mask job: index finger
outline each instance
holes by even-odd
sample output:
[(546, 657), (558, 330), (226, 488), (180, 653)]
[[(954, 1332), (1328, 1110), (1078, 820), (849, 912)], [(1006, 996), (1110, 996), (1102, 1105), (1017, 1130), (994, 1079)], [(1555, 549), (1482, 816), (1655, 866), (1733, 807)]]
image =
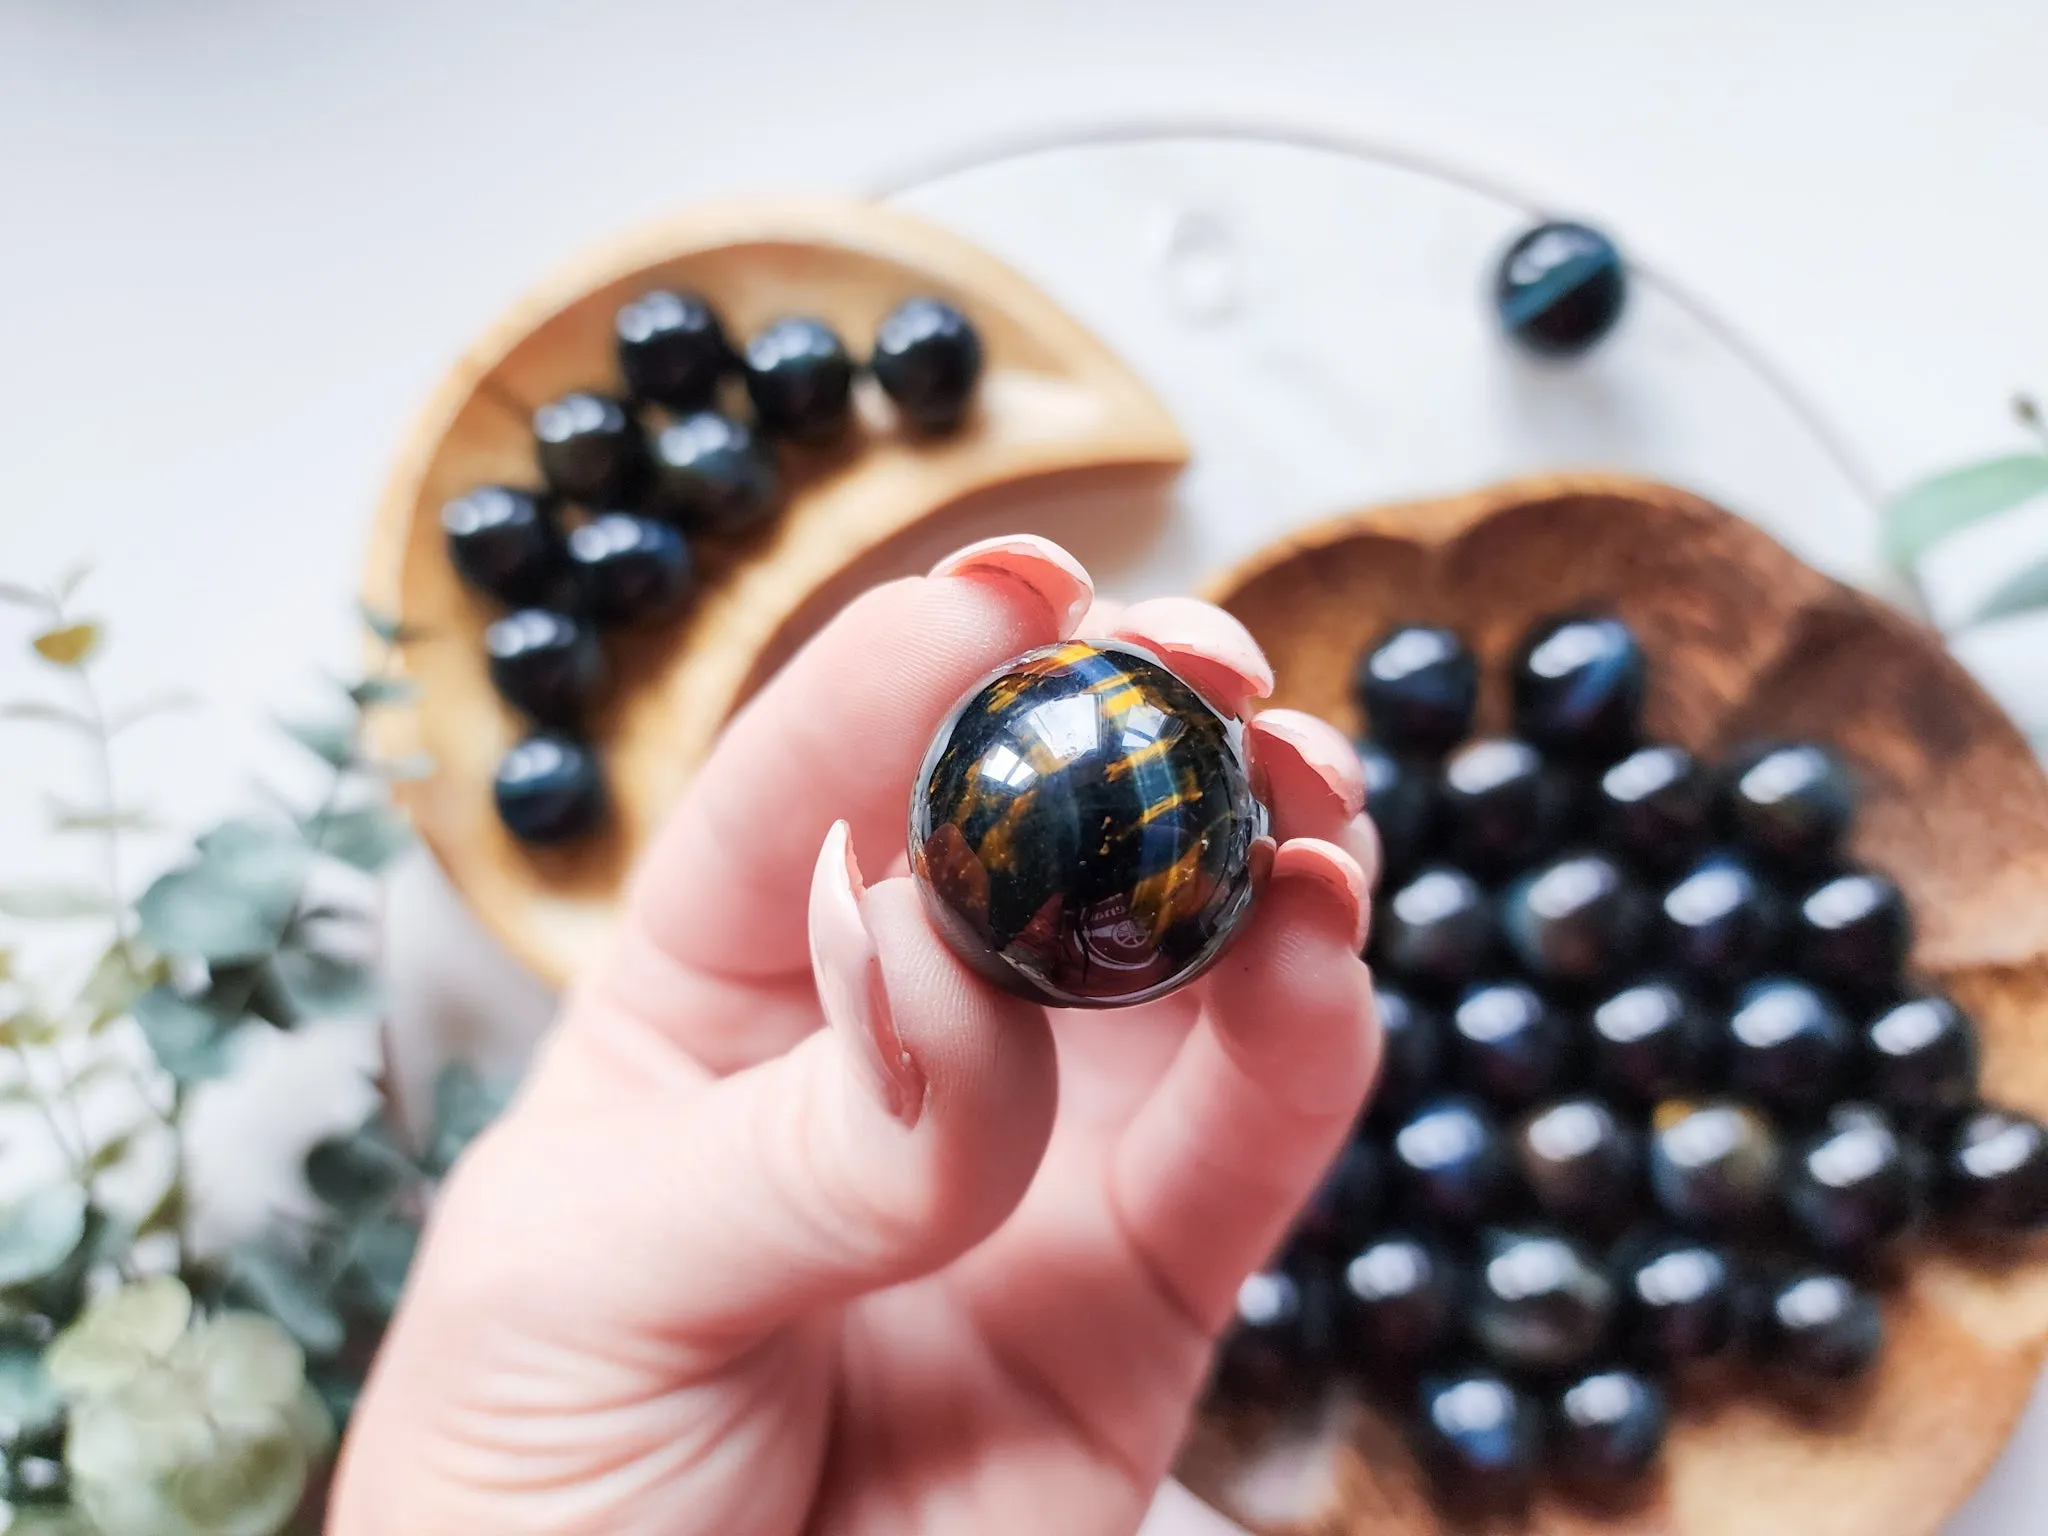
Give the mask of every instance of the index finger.
[(929, 741), (946, 713), (969, 687), (1012, 655), (1070, 637), (1093, 598), (1091, 578), (1075, 558), (1049, 540), (1021, 534), (971, 545), (941, 562), (930, 575), (875, 587), (848, 605), (738, 714), (647, 853), (628, 895), (626, 944), (648, 941), (665, 959), (724, 980), (764, 981), (808, 970), (807, 895), (818, 848), (835, 820), (850, 823), (855, 847), (882, 864), (903, 844), (910, 788)]

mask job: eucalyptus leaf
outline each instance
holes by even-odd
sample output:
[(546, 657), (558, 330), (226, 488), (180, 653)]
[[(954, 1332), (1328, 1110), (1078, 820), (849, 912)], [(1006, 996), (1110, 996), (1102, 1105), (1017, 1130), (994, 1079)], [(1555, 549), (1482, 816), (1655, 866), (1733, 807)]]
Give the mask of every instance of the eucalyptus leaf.
[(343, 1276), (340, 1299), (352, 1310), (369, 1316), (379, 1324), (387, 1323), (397, 1306), (417, 1250), (420, 1234), (417, 1226), (392, 1213), (374, 1213), (361, 1220), (347, 1238), (351, 1260)]
[(273, 1318), (257, 1312), (231, 1309), (196, 1323), (171, 1349), (168, 1363), (198, 1385), (211, 1407), (243, 1420), (269, 1412), (282, 1413), (294, 1403), (304, 1383), (304, 1355), (300, 1347)]
[(405, 819), (385, 806), (369, 805), (317, 816), (309, 821), (304, 829), (307, 840), (319, 851), (373, 875), (411, 844), (411, 832)]
[(423, 1164), (432, 1174), (444, 1174), (468, 1146), (503, 1110), (510, 1101), (515, 1085), (509, 1082), (487, 1083), (469, 1064), (458, 1062), (447, 1065), (436, 1080), (433, 1097), (433, 1121)]
[(259, 1435), (227, 1437), (211, 1457), (177, 1468), (166, 1485), (167, 1503), (190, 1529), (214, 1536), (275, 1536), (298, 1506), (310, 1471), (310, 1457), (291, 1427), (281, 1419), (274, 1427)]
[(323, 1138), (310, 1149), (303, 1163), (307, 1184), (317, 1198), (344, 1216), (354, 1216), (385, 1201), (404, 1184), (419, 1177), (419, 1171), (380, 1122), (372, 1121), (351, 1134)]
[(0, 1210), (0, 1287), (30, 1282), (59, 1268), (78, 1246), (85, 1233), (86, 1195), (77, 1185), (52, 1185)]
[(88, 887), (56, 883), (49, 883), (0, 889), (0, 915), (25, 921), (61, 921), (110, 916), (112, 911), (106, 893)]
[(59, 833), (84, 832), (100, 834), (126, 832), (147, 832), (158, 830), (159, 824), (151, 813), (141, 808), (86, 809), (66, 806), (52, 797), (52, 828)]
[(84, 666), (104, 638), (100, 625), (89, 621), (54, 627), (43, 631), (32, 638), (31, 644), (36, 653), (52, 665), (72, 669)]
[(95, 723), (85, 715), (57, 704), (39, 700), (18, 700), (0, 704), (0, 719), (4, 719), (55, 726), (91, 738), (96, 738), (99, 733)]
[(84, 1515), (71, 1508), (17, 1507), (12, 1522), (7, 1528), (5, 1536), (106, 1536), (90, 1525)]
[(59, 1390), (73, 1401), (102, 1396), (128, 1386), (168, 1355), (184, 1333), (193, 1313), (193, 1300), (185, 1285), (174, 1276), (155, 1274), (95, 1298), (80, 1317), (53, 1340), (43, 1360)]
[(270, 1240), (238, 1250), (229, 1261), (229, 1293), (242, 1303), (272, 1317), (296, 1340), (310, 1359), (330, 1359), (341, 1349), (347, 1333), (342, 1320), (326, 1294), (326, 1288), (301, 1256)]
[(234, 965), (216, 964), (210, 967), (210, 982), (201, 999), (210, 1010), (222, 1017), (254, 1016), (287, 1031), (301, 1022), (302, 1016), (281, 979), (275, 957)]
[(223, 1076), (231, 1064), (231, 1050), (234, 1037), (233, 1022), (227, 1021), (198, 1001), (186, 998), (167, 986), (159, 985), (139, 996), (132, 1012), (161, 1068), (182, 1084), (203, 1081)]
[(2048, 454), (2034, 452), (2006, 455), (1959, 468), (1921, 482), (1893, 500), (1884, 512), (1887, 549), (1894, 564), (1905, 570), (1941, 539), (2017, 506), (2048, 490)]
[(22, 607), (48, 612), (53, 605), (47, 595), (23, 584), (6, 580), (0, 580), (0, 601)]
[(276, 723), (289, 736), (315, 755), (336, 768), (346, 767), (353, 760), (357, 722), (353, 711), (336, 710), (322, 715), (302, 714), (276, 716)]
[(218, 962), (250, 961), (268, 955), (276, 946), (299, 898), (311, 852), (290, 832), (252, 821), (235, 819), (198, 839), (198, 859), (159, 878), (135, 904), (142, 932), (161, 952)]
[(1985, 623), (2048, 607), (2048, 554), (2044, 554), (2030, 564), (2023, 566), (1998, 586), (1970, 615), (1971, 623)]
[(348, 689), (349, 698), (359, 707), (370, 707), (410, 702), (419, 696), (419, 686), (413, 679), (391, 676), (372, 676), (363, 679)]
[(379, 639), (390, 645), (402, 645), (422, 637), (424, 631), (404, 624), (398, 617), (368, 603), (359, 603), (359, 613), (366, 627)]
[(138, 954), (135, 946), (123, 941), (109, 947), (99, 958), (80, 991), (79, 1002), (86, 1015), (86, 1028), (91, 1032), (127, 1015), (143, 992), (165, 979), (169, 965), (159, 956)]
[(385, 995), (371, 966), (300, 948), (282, 950), (272, 966), (284, 996), (298, 1018), (328, 1019), (374, 1017), (381, 1011)]
[(62, 1414), (62, 1397), (44, 1365), (41, 1348), (22, 1339), (0, 1340), (0, 1445), (50, 1429)]
[(112, 1222), (97, 1206), (87, 1205), (83, 1235), (69, 1256), (52, 1270), (16, 1289), (15, 1296), (56, 1326), (67, 1325), (77, 1317), (85, 1304), (87, 1282), (95, 1266), (104, 1262), (107, 1256), (105, 1245)]

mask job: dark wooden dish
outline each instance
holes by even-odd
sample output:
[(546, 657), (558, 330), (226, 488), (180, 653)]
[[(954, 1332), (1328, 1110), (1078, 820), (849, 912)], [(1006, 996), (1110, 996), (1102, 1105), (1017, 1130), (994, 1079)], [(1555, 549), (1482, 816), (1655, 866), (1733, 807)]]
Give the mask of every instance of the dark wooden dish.
[[(1654, 667), (1648, 730), (1693, 749), (1717, 751), (1755, 735), (1790, 734), (1831, 741), (1856, 765), (1866, 796), (1852, 851), (1895, 878), (1910, 898), (1918, 929), (1912, 961), (1975, 1015), (1984, 1031), (1986, 1095), (2039, 1115), (2048, 1113), (2048, 783), (2023, 737), (1925, 627), (1807, 568), (1755, 527), (1683, 491), (1618, 476), (1580, 475), (1524, 480), (1453, 499), (1384, 507), (1327, 522), (1281, 542), (1215, 581), (1207, 594), (1237, 615), (1265, 647), (1279, 682), (1271, 704), (1306, 709), (1356, 731), (1346, 679), (1361, 648), (1396, 621), (1443, 622), (1465, 633), (1487, 669), (1481, 728), (1504, 724), (1501, 662), (1521, 631), (1542, 614), (1588, 606), (1619, 612), (1644, 640)], [(1661, 1476), (1628, 1508), (1593, 1512), (1545, 1494), (1519, 1529), (1551, 1536), (1927, 1536), (1958, 1506), (1996, 1455), (2027, 1400), (2048, 1346), (2048, 1250), (1988, 1260), (1928, 1247), (1886, 1302), (1891, 1339), (1873, 1384), (1818, 1423), (1747, 1391), (1682, 1402)], [(1311, 1427), (1205, 1421), (1187, 1448), (1181, 1475), (1213, 1502), (1264, 1531), (1339, 1536), (1417, 1536), (1455, 1529), (1433, 1512), (1398, 1436), (1362, 1410), (1341, 1404)]]
[[(896, 574), (978, 534), (1023, 526), (1066, 537), (1061, 511), (1103, 494), (1153, 496), (1179, 471), (1187, 451), (1166, 410), (1107, 349), (1015, 272), (960, 237), (875, 204), (818, 199), (708, 205), (609, 243), (546, 281), (510, 309), (457, 363), (416, 421), (390, 475), (371, 540), (365, 596), (426, 634), (402, 659), (422, 690), (416, 707), (384, 712), (387, 750), (431, 753), (434, 776), (405, 790), (405, 805), (454, 885), (507, 948), (545, 980), (559, 985), (602, 944), (625, 873), (660, 815), (681, 791), (733, 709), (848, 586)], [(612, 324), (618, 306), (656, 285), (699, 290), (715, 304), (735, 338), (784, 313), (820, 315), (863, 356), (882, 314), (913, 293), (948, 297), (977, 323), (988, 359), (974, 414), (960, 433), (932, 443), (905, 438), (869, 380), (857, 389), (857, 426), (841, 449), (787, 461), (794, 493), (774, 528), (747, 543), (698, 550), (704, 587), (685, 619), (613, 653), (619, 685), (592, 732), (602, 748), (615, 810), (609, 832), (584, 844), (535, 853), (506, 835), (492, 810), (491, 775), (520, 728), (488, 684), (480, 633), (496, 613), (457, 581), (437, 520), (442, 503), (482, 482), (538, 483), (529, 420), (535, 405), (574, 388), (616, 388)], [(944, 529), (938, 547), (920, 548), (917, 531)], [(1130, 517), (1092, 520), (1129, 529)]]

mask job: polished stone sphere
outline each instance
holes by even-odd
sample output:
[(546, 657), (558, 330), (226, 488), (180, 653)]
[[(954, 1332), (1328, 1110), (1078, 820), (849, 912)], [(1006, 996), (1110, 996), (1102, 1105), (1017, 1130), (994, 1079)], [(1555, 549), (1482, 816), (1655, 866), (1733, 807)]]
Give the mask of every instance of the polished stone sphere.
[(972, 967), (1009, 990), (1061, 1007), (1114, 1007), (1154, 998), (1193, 979), (1220, 954), (1251, 909), (1255, 849), (1267, 836), (1267, 814), (1252, 793), (1240, 725), (1223, 717), (1149, 653), (1132, 645), (1075, 642), (1027, 652), (969, 691), (939, 730), (913, 789), (909, 840), (912, 865), (938, 931)]
[(1495, 301), (1500, 325), (1515, 341), (1539, 357), (1566, 358), (1584, 354), (1613, 330), (1625, 306), (1628, 288), (1626, 269), (1617, 247), (1605, 234), (1584, 225), (1563, 220), (1541, 223), (1520, 236), (1501, 258), (1495, 279)]

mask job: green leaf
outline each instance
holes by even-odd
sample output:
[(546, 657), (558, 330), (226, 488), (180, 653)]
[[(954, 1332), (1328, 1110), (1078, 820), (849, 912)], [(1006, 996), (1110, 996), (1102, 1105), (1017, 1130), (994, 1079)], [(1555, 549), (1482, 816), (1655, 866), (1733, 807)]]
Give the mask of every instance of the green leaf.
[(363, 679), (348, 690), (349, 696), (359, 708), (405, 703), (417, 699), (420, 687), (413, 679), (391, 676), (371, 676)]
[(58, 1389), (69, 1399), (76, 1400), (108, 1393), (126, 1385), (167, 1355), (185, 1332), (194, 1310), (191, 1294), (176, 1276), (156, 1275), (138, 1280), (95, 1298), (79, 1318), (55, 1338), (45, 1355), (45, 1364)]
[(2043, 555), (2018, 570), (1998, 586), (1969, 616), (1971, 623), (1984, 623), (2048, 607), (2048, 555)]
[(383, 1202), (406, 1183), (419, 1177), (417, 1168), (379, 1122), (372, 1121), (353, 1133), (322, 1139), (311, 1148), (304, 1161), (305, 1180), (317, 1198), (344, 1215), (353, 1216)]
[(2048, 454), (2020, 453), (1995, 458), (1944, 473), (1916, 485), (1892, 501), (1885, 511), (1887, 549), (1895, 566), (1907, 569), (1935, 544), (1947, 536), (2017, 506), (2048, 489)]
[(62, 1412), (62, 1397), (44, 1366), (41, 1349), (25, 1340), (11, 1339), (0, 1343), (0, 1445), (45, 1431), (56, 1423)]
[(55, 1185), (33, 1194), (0, 1212), (0, 1286), (18, 1285), (42, 1277), (61, 1266), (78, 1246), (85, 1233), (86, 1196), (77, 1185)]
[(199, 860), (162, 875), (139, 899), (135, 909), (144, 935), (164, 953), (229, 963), (260, 959), (275, 949), (299, 897), (311, 855), (304, 843), (290, 832), (252, 821), (230, 820), (198, 840)]
[(353, 759), (357, 721), (354, 711), (337, 711), (324, 715), (280, 715), (275, 718), (278, 726), (302, 746), (332, 766), (339, 768), (348, 766)]
[(280, 991), (297, 1019), (327, 1019), (373, 1017), (381, 1011), (385, 997), (374, 970), (366, 965), (299, 948), (288, 948), (279, 953), (272, 966)]
[(0, 1043), (10, 1047), (15, 1045), (38, 1046), (46, 1045), (58, 1038), (62, 1032), (56, 1020), (39, 1009), (29, 1005), (0, 1018)]
[(404, 818), (383, 806), (369, 805), (313, 818), (305, 827), (306, 836), (319, 851), (371, 874), (378, 872), (411, 843), (411, 831)]
[(363, 623), (379, 639), (390, 645), (402, 645), (423, 637), (424, 631), (404, 624), (397, 616), (388, 613), (366, 602), (358, 604)]
[(69, 806), (50, 796), (53, 830), (60, 833), (87, 832), (99, 834), (124, 832), (146, 832), (158, 830), (159, 824), (151, 813), (140, 808), (88, 809)]
[(424, 1165), (435, 1175), (444, 1174), (473, 1140), (501, 1113), (509, 1102), (515, 1085), (509, 1082), (486, 1083), (471, 1066), (458, 1062), (447, 1065), (436, 1080), (433, 1097), (433, 1120)]
[(281, 904), (265, 900), (262, 893), (235, 886), (204, 866), (189, 866), (160, 876), (135, 904), (142, 934), (167, 953), (201, 958), (210, 962), (248, 960), (267, 954), (274, 946), (290, 911)]
[(159, 985), (140, 995), (134, 1006), (134, 1016), (160, 1066), (178, 1082), (187, 1084), (222, 1077), (230, 1067), (235, 1021), (225, 1020), (198, 1001), (185, 998), (167, 986)]
[(165, 980), (169, 967), (161, 957), (138, 955), (130, 944), (117, 943), (102, 953), (79, 992), (79, 1005), (84, 1014), (83, 1027), (93, 1033), (131, 1012), (142, 993)]
[(261, 1433), (228, 1438), (211, 1457), (184, 1465), (172, 1473), (165, 1490), (168, 1504), (191, 1529), (226, 1536), (274, 1536), (299, 1505), (311, 1467), (308, 1453), (291, 1427), (281, 1419), (276, 1426)]
[(104, 918), (112, 914), (108, 899), (104, 893), (88, 887), (51, 883), (38, 885), (0, 889), (0, 915), (26, 921), (64, 921), (95, 917)]
[(40, 700), (17, 700), (0, 705), (0, 719), (52, 725), (91, 738), (97, 738), (98, 729), (92, 720), (84, 715), (60, 705)]
[(286, 1421), (314, 1464), (324, 1462), (335, 1446), (338, 1428), (322, 1394), (308, 1381), (302, 1385), (298, 1395), (286, 1411)]
[(51, 664), (68, 669), (82, 667), (100, 645), (104, 632), (96, 622), (81, 622), (45, 630), (33, 637), (31, 644), (38, 655)]
[(16, 1507), (12, 1524), (7, 1527), (6, 1536), (104, 1536), (91, 1526), (83, 1515), (70, 1508)]
[(275, 1319), (312, 1359), (331, 1359), (341, 1348), (347, 1335), (344, 1323), (304, 1258), (272, 1240), (238, 1250), (229, 1263), (229, 1289), (235, 1299)]
[(342, 1278), (341, 1299), (351, 1309), (382, 1323), (388, 1322), (399, 1301), (420, 1240), (419, 1228), (394, 1214), (377, 1214), (365, 1218), (348, 1237), (351, 1260)]
[(230, 965), (212, 964), (209, 984), (199, 1000), (218, 1017), (231, 1020), (253, 1015), (281, 1029), (291, 1030), (301, 1022), (301, 1015), (283, 984), (274, 958)]
[(269, 1315), (233, 1308), (196, 1323), (171, 1349), (170, 1362), (189, 1379), (199, 1383), (211, 1407), (241, 1413), (288, 1410), (304, 1384), (304, 1358), (300, 1347)]
[(41, 611), (49, 611), (52, 606), (48, 597), (39, 591), (17, 582), (0, 580), (0, 601)]

